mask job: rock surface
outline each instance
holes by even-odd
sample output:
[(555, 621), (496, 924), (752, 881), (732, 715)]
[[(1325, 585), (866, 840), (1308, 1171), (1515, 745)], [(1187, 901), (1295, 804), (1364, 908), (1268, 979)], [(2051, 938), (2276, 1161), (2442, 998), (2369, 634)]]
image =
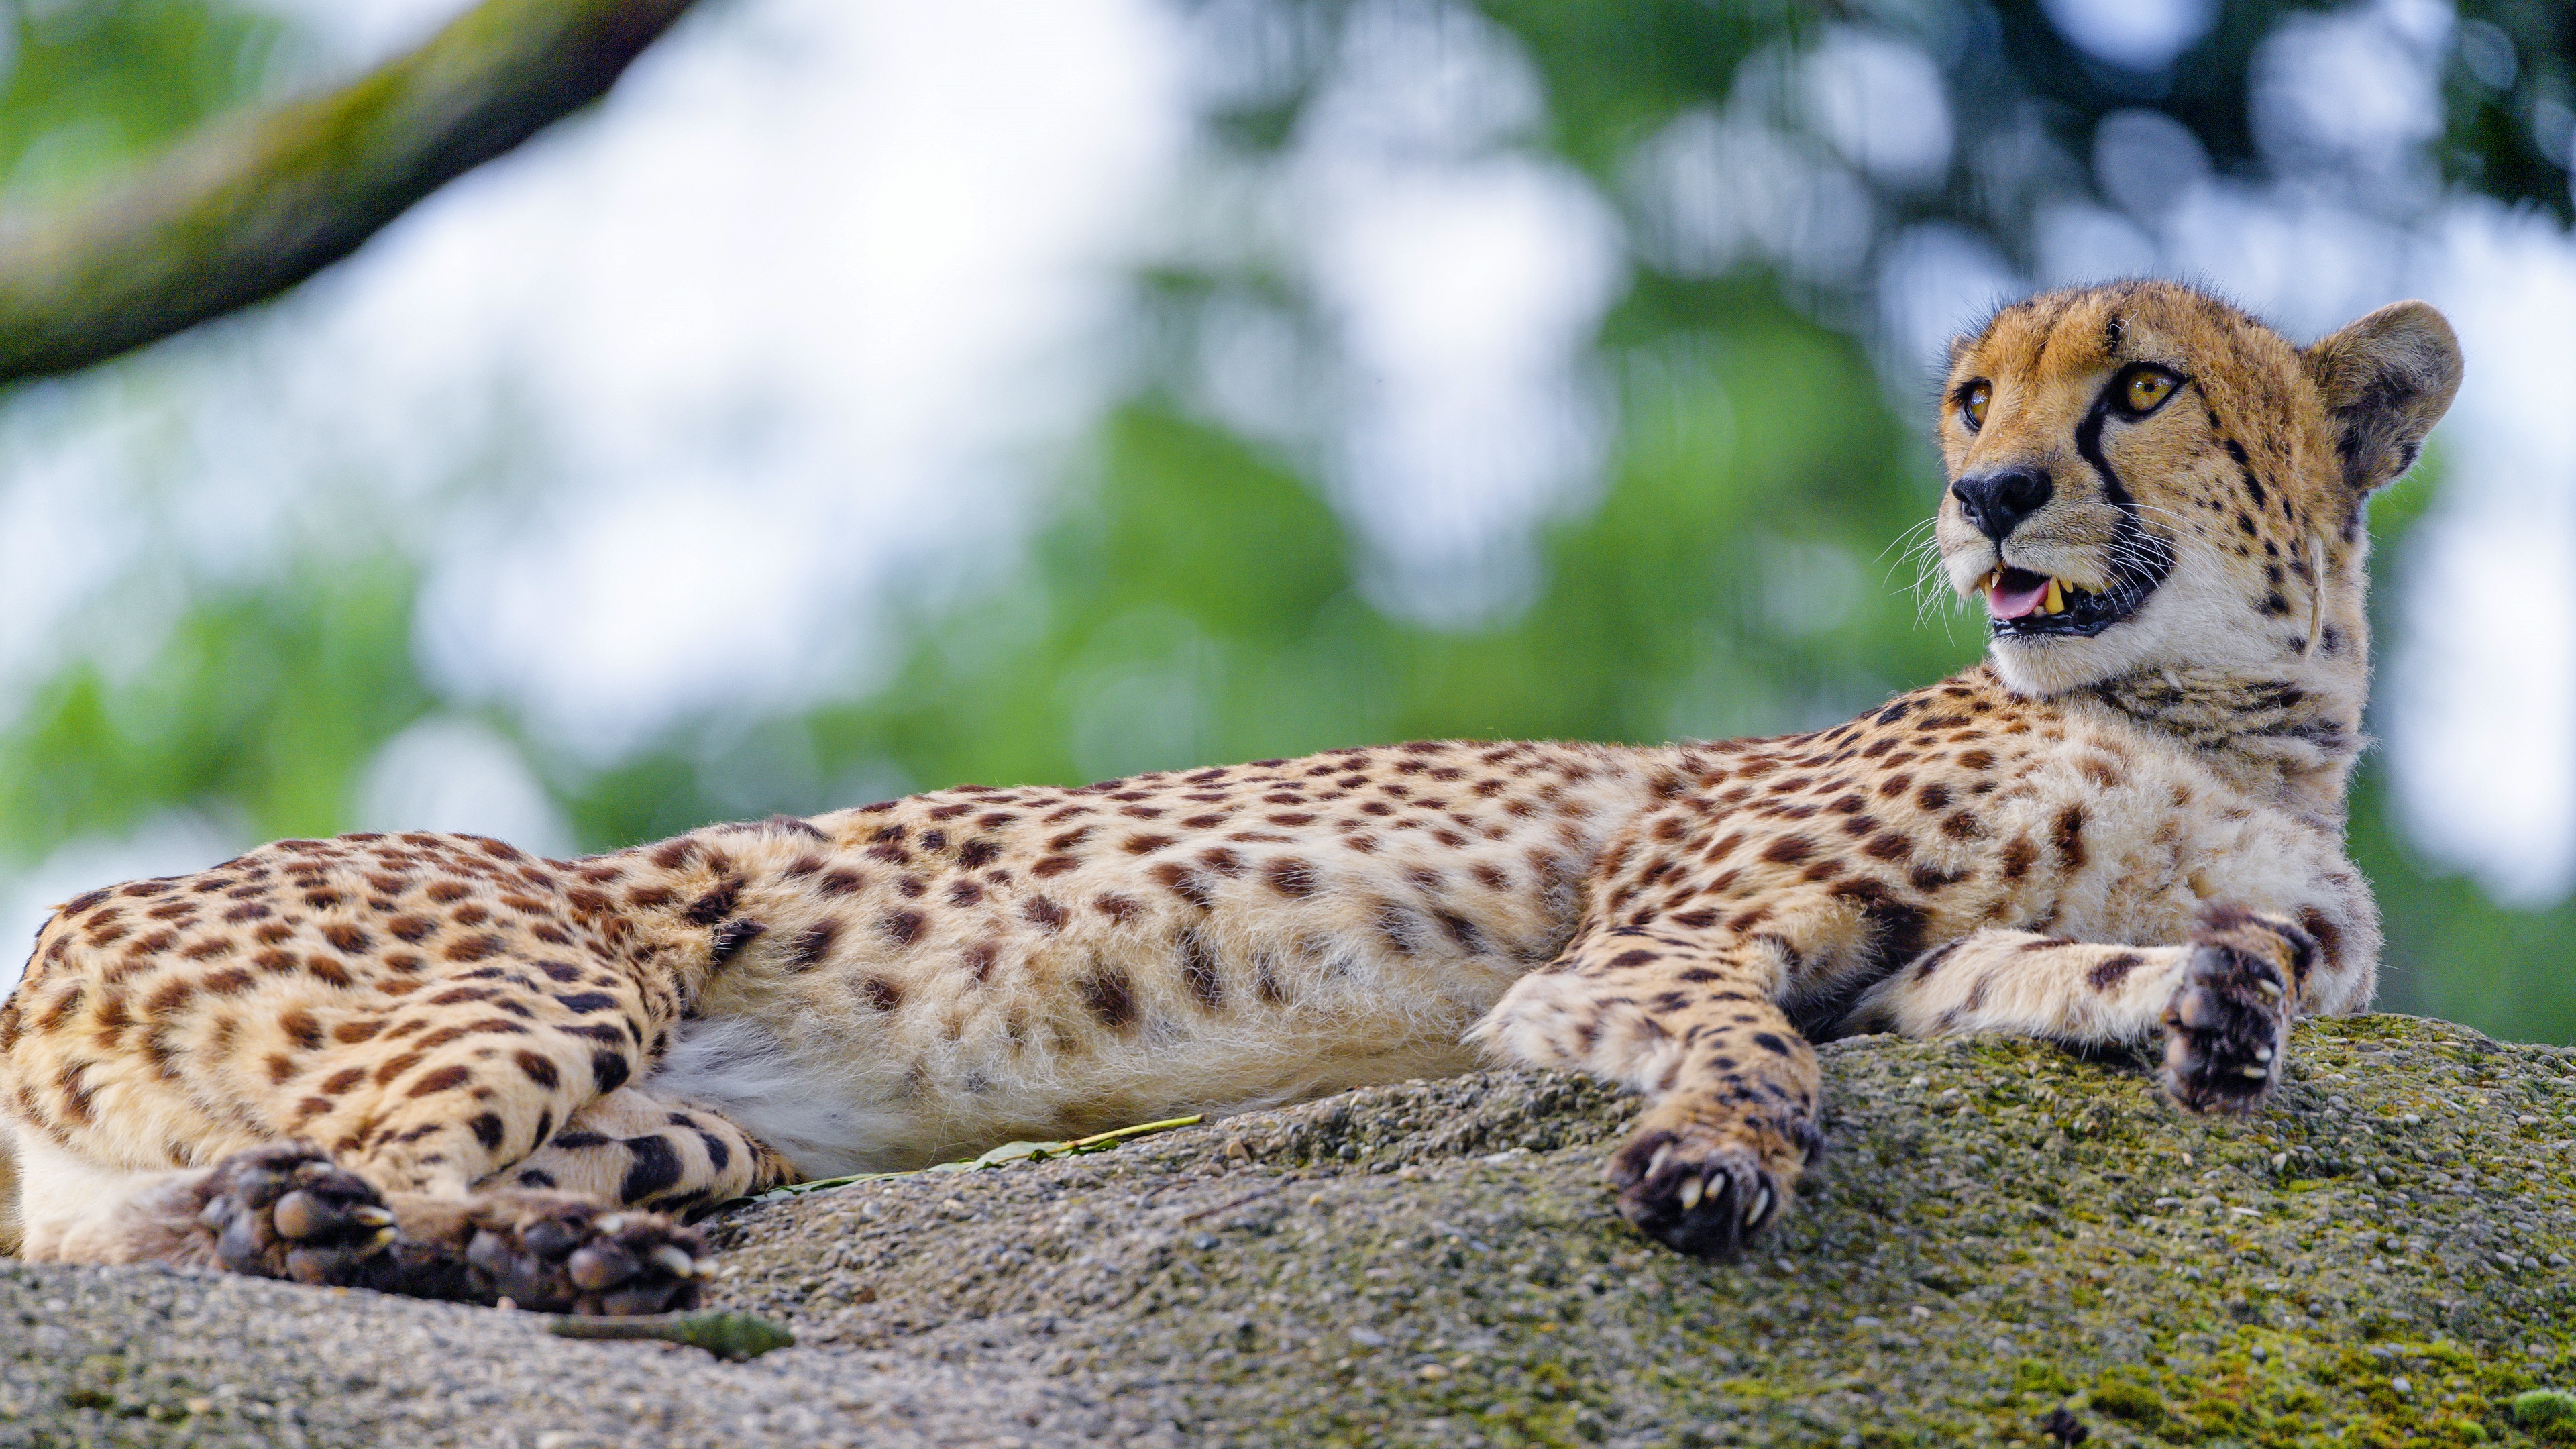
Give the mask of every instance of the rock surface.
[(2197, 1123), (2162, 1105), (2142, 1069), (1995, 1038), (1925, 1045), (1871, 1037), (1827, 1047), (1830, 1145), (1799, 1210), (1744, 1264), (1693, 1263), (1643, 1243), (1612, 1213), (1599, 1162), (1633, 1105), (1582, 1079), (1512, 1072), (1377, 1089), (1146, 1139), (1101, 1155), (873, 1182), (735, 1210), (710, 1225), (733, 1267), (710, 1306), (751, 1309), (793, 1325), (800, 1345), (742, 1365), (669, 1344), (560, 1341), (535, 1317), (159, 1271), (0, 1264), (0, 1444), (724, 1444), (2048, 1444), (2080, 1423), (2090, 1445), (2413, 1445), (2576, 1441), (2541, 1389), (2574, 1388), (2576, 1051), (2497, 1043), (2445, 1024), (2382, 1015), (2302, 1026), (2291, 1079), (2269, 1111), (2245, 1123)]

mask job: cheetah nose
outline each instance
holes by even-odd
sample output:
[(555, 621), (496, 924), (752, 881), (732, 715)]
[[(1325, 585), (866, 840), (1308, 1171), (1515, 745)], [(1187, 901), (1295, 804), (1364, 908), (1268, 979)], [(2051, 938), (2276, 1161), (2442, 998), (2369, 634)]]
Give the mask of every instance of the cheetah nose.
[(2047, 474), (2029, 470), (2009, 470), (1961, 478), (1953, 483), (1951, 491), (1958, 498), (1962, 519), (1999, 544), (2019, 523), (2046, 504), (2053, 495), (2053, 486)]

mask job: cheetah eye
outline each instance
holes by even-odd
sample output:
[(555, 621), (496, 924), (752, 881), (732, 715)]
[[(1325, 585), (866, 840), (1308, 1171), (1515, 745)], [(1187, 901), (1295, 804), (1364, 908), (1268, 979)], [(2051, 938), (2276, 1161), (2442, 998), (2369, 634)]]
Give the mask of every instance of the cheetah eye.
[(2159, 367), (2142, 366), (2131, 369), (2117, 384), (2118, 401), (2124, 410), (2134, 416), (2143, 416), (2155, 410), (2180, 386), (2181, 378)]
[(1970, 382), (1961, 392), (1957, 406), (1963, 424), (1972, 432), (1981, 429), (1991, 397), (1991, 384), (1983, 380)]

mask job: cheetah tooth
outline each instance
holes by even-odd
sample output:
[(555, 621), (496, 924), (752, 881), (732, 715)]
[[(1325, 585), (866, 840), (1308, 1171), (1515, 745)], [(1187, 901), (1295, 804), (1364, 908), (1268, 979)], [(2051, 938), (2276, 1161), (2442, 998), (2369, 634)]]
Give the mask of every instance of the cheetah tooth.
[(2242, 1075), (2252, 1079), (2266, 1079), (2271, 1074), (2268, 1065), (2254, 1064), (2249, 1064), (2239, 1068)]
[(672, 1244), (664, 1244), (654, 1250), (650, 1256), (651, 1261), (661, 1266), (675, 1277), (685, 1279), (696, 1276), (698, 1270), (696, 1260), (682, 1248)]
[(1745, 1222), (1757, 1224), (1765, 1220), (1773, 1200), (1773, 1195), (1770, 1189), (1765, 1187), (1757, 1190), (1757, 1194), (1753, 1202), (1751, 1211), (1746, 1215)]
[(2283, 988), (2278, 984), (2268, 979), (2258, 978), (2254, 982), (2255, 986), (2267, 996), (2276, 999), (2280, 998), (2283, 994)]
[(1651, 1158), (1644, 1175), (1650, 1180), (1659, 1174), (1673, 1155), (1673, 1145), (1668, 1143), (1659, 1147)]
[(2268, 1063), (2273, 1059), (2274, 1053), (2270, 1047), (2258, 1047), (2254, 1053), (2256, 1061)]
[(1685, 1212), (1695, 1209), (1702, 1199), (1705, 1189), (1704, 1181), (1696, 1175), (1684, 1177), (1679, 1187), (1679, 1196), (1682, 1207)]
[(381, 1250), (391, 1245), (399, 1235), (398, 1229), (390, 1224), (378, 1228), (372, 1238), (368, 1249), (370, 1253)]
[(2060, 580), (2052, 576), (2048, 580), (2041, 610), (2046, 614), (2055, 615), (2064, 612), (2065, 608), (2063, 589)]

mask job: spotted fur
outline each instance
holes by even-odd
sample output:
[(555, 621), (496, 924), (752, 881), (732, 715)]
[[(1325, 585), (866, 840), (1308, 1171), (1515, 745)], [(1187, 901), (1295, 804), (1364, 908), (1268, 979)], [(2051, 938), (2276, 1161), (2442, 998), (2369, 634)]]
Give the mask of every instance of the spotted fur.
[[(2364, 499), (2407, 468), (2459, 376), (2450, 330), (2420, 303), (2387, 309), (2302, 352), (2227, 305), (2174, 286), (2139, 284), (2032, 298), (1958, 343), (1942, 432), (1951, 479), (1936, 536), (1959, 591), (2020, 568), (2127, 611), (2085, 634), (2000, 628), (1990, 662), (1816, 733), (1654, 747), (1433, 740), (1059, 788), (962, 786), (816, 817), (725, 825), (583, 861), (536, 860), (501, 842), (429, 833), (280, 842), (196, 875), (96, 890), (59, 908), (0, 1018), (0, 1125), (16, 1162), (7, 1240), (28, 1257), (168, 1260), (486, 1300), (528, 1294), (619, 1312), (675, 1300), (626, 1270), (649, 1259), (686, 1281), (697, 1250), (671, 1217), (796, 1177), (917, 1165), (1017, 1138), (1053, 1138), (1185, 1111), (1231, 1112), (1495, 1059), (1578, 1069), (1634, 1087), (1644, 1106), (1609, 1175), (1630, 1220), (1685, 1251), (1729, 1255), (1785, 1208), (1818, 1141), (1815, 1036), (1866, 1029), (2165, 1043), (2170, 1094), (2192, 1110), (2250, 1110), (2277, 1081), (2291, 1014), (2356, 1010), (2370, 997), (2380, 937), (2368, 888), (2342, 852), (2342, 807), (2367, 685)], [(2110, 392), (2142, 366), (2177, 380), (2153, 411), (2116, 412)]]

